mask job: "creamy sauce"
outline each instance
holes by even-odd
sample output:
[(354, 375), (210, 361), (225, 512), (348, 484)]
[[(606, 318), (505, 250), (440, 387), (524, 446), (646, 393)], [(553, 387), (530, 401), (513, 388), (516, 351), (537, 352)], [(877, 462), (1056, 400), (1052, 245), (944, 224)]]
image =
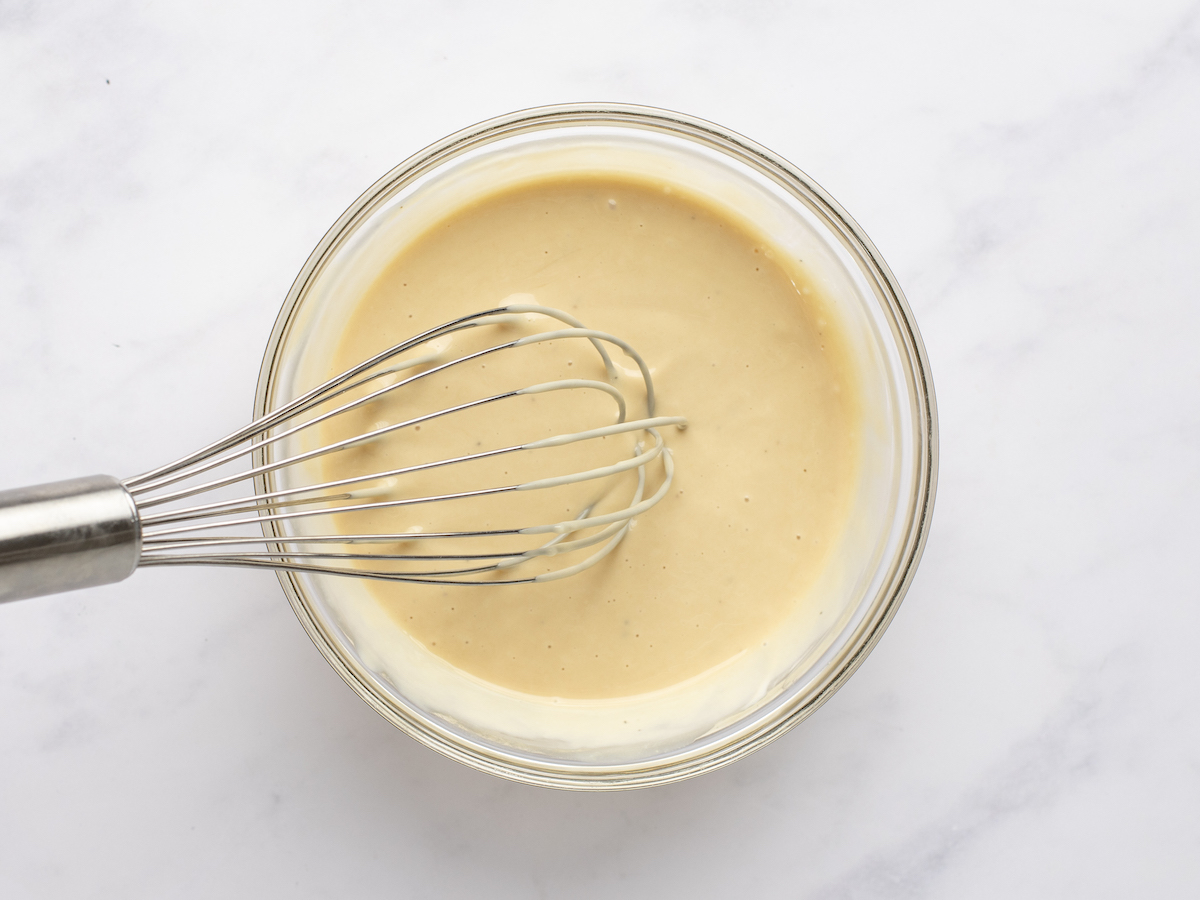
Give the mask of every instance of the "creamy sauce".
[[(858, 478), (860, 401), (846, 343), (827, 301), (801, 262), (784, 257), (767, 239), (675, 186), (599, 173), (544, 179), (494, 193), (453, 212), (404, 248), (362, 297), (328, 365), (337, 372), (418, 331), (510, 299), (559, 308), (631, 342), (651, 364), (661, 414), (687, 416), (689, 429), (663, 431), (677, 466), (670, 496), (641, 518), (615, 553), (579, 576), (544, 584), (473, 588), (366, 583), (383, 611), (413, 639), (458, 670), (504, 689), (532, 696), (594, 700), (646, 694), (689, 680), (763, 644), (807, 599), (846, 523)], [(488, 407), (329, 458), (323, 476), (337, 478), (585, 427), (611, 414), (612, 401), (598, 394), (585, 400), (543, 395)], [(587, 346), (559, 344), (484, 362), (381, 402), (324, 430), (322, 442), (478, 394), (481, 379), (494, 390), (562, 377), (603, 378), (603, 369)], [(341, 532), (427, 530), (554, 521), (577, 514), (596, 498), (582, 486), (573, 492), (539, 492), (431, 505), (397, 520), (394, 511), (341, 517)], [(495, 484), (612, 463), (613, 446), (566, 447), (531, 459), (500, 459), (424, 476), (413, 489), (432, 492)], [(438, 349), (457, 354), (485, 337), (470, 334)], [(633, 475), (597, 508), (614, 507)], [(617, 354), (623, 380), (637, 372)]]

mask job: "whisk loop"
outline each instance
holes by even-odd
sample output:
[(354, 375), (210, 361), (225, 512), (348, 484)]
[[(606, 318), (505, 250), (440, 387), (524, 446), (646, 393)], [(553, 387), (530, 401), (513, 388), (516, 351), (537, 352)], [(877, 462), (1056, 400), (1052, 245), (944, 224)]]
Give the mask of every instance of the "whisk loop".
[[(546, 581), (573, 575), (596, 564), (622, 541), (635, 519), (666, 497), (675, 467), (658, 428), (687, 425), (683, 417), (658, 415), (650, 368), (633, 347), (618, 337), (588, 328), (566, 312), (537, 305), (513, 304), (474, 313), (425, 331), (382, 352), (287, 403), (227, 437), (170, 464), (122, 482), (134, 502), (141, 529), (139, 566), (200, 565), (257, 567), (320, 575), (343, 575), (403, 582), (447, 584), (510, 584)], [(495, 448), (309, 484), (276, 486), (277, 478), (321, 458), (510, 398), (569, 391), (601, 394), (614, 402), (615, 422)], [(420, 413), (311, 449), (290, 449), (298, 436), (387, 397), (394, 399), (418, 383), (497, 354), (537, 343), (583, 340), (600, 356), (608, 381), (574, 377), (543, 382)], [(597, 498), (612, 490), (614, 477), (635, 470), (636, 484), (623, 507), (597, 513), (599, 498), (570, 519), (470, 530), (306, 533), (311, 522), (332, 523), (340, 516), (398, 510), (428, 504), (597, 482)], [(644, 431), (632, 453), (603, 466), (507, 484), (414, 496), (394, 496), (396, 486), (409, 476), (511, 454), (537, 451)], [(446, 360), (444, 350), (397, 359), (464, 330), (529, 323), (531, 319), (553, 319), (567, 327), (521, 335)], [(644, 390), (645, 417), (628, 420), (629, 399), (615, 384), (620, 381), (607, 346), (619, 348), (636, 364)], [(257, 494), (191, 505), (180, 502), (254, 480)], [(452, 541), (457, 548), (448, 552), (389, 552), (385, 544)], [(599, 548), (580, 561), (524, 575), (519, 568), (536, 560), (545, 563), (590, 548)], [(550, 540), (518, 551), (491, 546), (499, 539), (548, 535)], [(647, 468), (661, 459), (661, 480), (648, 497)], [(214, 471), (250, 457), (251, 466), (224, 476)]]

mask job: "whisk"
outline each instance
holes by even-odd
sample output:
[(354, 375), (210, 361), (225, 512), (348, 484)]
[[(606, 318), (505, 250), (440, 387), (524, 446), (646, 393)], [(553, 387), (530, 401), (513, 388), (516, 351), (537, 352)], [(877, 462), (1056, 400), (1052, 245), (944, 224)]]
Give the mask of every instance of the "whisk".
[[(635, 519), (667, 496), (675, 469), (658, 428), (687, 425), (683, 416), (656, 416), (654, 387), (647, 362), (623, 339), (591, 329), (561, 310), (529, 304), (510, 304), (466, 315), (413, 336), (334, 377), (226, 437), (172, 463), (123, 481), (107, 476), (93, 476), (0, 492), (0, 602), (121, 581), (140, 566), (212, 565), (259, 568), (429, 584), (518, 584), (568, 577), (596, 564), (623, 540)], [(326, 455), (356, 448), (510, 398), (566, 391), (603, 394), (615, 403), (615, 421), (499, 447), (308, 484), (282, 484), (286, 477)], [(302, 432), (312, 436), (337, 419), (385, 398), (401, 400), (421, 382), (494, 355), (517, 353), (523, 346), (570, 340), (586, 341), (602, 360), (607, 379), (561, 378), (489, 394), (373, 427), (310, 449), (295, 449)], [(441, 531), (388, 530), (343, 534), (329, 528), (330, 517), (395, 511), (513, 492), (546, 490), (596, 481), (595, 499), (570, 519)], [(397, 496), (395, 486), (408, 477), (483, 460), (637, 433), (647, 436), (606, 465), (514, 483), (414, 496)], [(552, 330), (534, 331), (447, 358), (443, 338), (466, 330), (553, 320)], [(622, 382), (605, 345), (617, 347), (635, 362), (644, 392), (645, 417), (629, 420)], [(631, 481), (626, 472), (636, 472), (636, 483), (619, 509), (600, 513), (599, 499)], [(255, 493), (197, 503), (198, 498), (252, 482)], [(660, 482), (648, 497), (647, 468), (658, 460)], [(399, 552), (414, 542), (443, 552)], [(215, 471), (248, 461), (250, 466), (223, 476)], [(496, 543), (518, 538), (530, 547), (499, 547)], [(593, 548), (582, 561), (558, 564)], [(314, 523), (326, 530), (310, 534)]]

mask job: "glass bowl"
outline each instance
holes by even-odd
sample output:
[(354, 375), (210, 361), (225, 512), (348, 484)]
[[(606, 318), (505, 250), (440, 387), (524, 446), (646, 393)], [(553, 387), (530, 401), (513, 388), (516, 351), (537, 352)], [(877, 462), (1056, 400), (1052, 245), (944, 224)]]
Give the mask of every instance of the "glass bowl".
[[(462, 763), (502, 777), (548, 787), (596, 790), (624, 789), (673, 782), (728, 764), (787, 732), (823, 704), (857, 668), (882, 635), (911, 582), (927, 536), (936, 485), (937, 423), (933, 389), (923, 344), (901, 290), (873, 244), (845, 211), (804, 173), (766, 149), (715, 124), (673, 112), (629, 105), (572, 104), (531, 109), (489, 120), (445, 138), (403, 162), (370, 187), (335, 223), (305, 262), (282, 307), (266, 348), (255, 399), (256, 417), (292, 398), (313, 382), (313, 359), (320, 360), (348, 307), (407, 236), (419, 233), (428, 216), (541, 165), (583, 169), (597, 165), (637, 167), (645, 174), (679, 182), (748, 218), (783, 250), (801, 257), (836, 301), (845, 323), (864, 394), (864, 461), (855, 508), (827, 581), (840, 602), (827, 627), (749, 702), (736, 709), (719, 711), (700, 733), (656, 745), (590, 755), (586, 746), (566, 751), (523, 738), (483, 732), (433, 708), (410, 679), (394, 677), (355, 640), (333, 602), (348, 580), (279, 572), (281, 585), (306, 632), (341, 677), (385, 718), (422, 743)], [(270, 472), (255, 481), (259, 493), (277, 489), (279, 476)], [(282, 536), (281, 523), (263, 523), (267, 536)]]

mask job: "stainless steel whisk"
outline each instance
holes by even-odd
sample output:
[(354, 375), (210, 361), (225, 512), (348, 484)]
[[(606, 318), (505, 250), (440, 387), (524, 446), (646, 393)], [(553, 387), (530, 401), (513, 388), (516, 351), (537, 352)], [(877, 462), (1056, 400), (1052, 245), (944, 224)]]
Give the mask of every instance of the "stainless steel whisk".
[[(639, 354), (621, 338), (589, 329), (567, 313), (537, 305), (513, 304), (478, 312), (442, 324), (393, 346), (218, 441), (172, 463), (128, 480), (94, 476), (0, 492), (0, 602), (121, 581), (140, 566), (189, 565), (239, 566), (434, 584), (513, 584), (564, 578), (594, 565), (624, 539), (634, 518), (657, 504), (670, 490), (674, 463), (657, 428), (687, 425), (681, 416), (655, 416), (655, 394), (649, 368)], [(618, 410), (615, 423), (512, 445), (312, 485), (272, 488), (273, 474), (420, 424), (513, 397), (559, 391), (598, 391), (612, 398)], [(602, 359), (609, 380), (558, 379), (482, 397), (379, 427), (327, 445), (274, 459), (272, 454), (297, 434), (456, 366), (533, 343), (569, 339), (588, 340)], [(307, 534), (300, 527), (329, 515), (417, 506), (424, 504), (609, 479), (635, 469), (638, 481), (625, 507), (595, 516), (593, 503), (571, 520), (510, 527), (422, 533)], [(644, 430), (651, 440), (606, 466), (514, 484), (424, 496), (383, 499), (370, 483), (521, 451), (535, 451)], [(436, 353), (396, 358), (457, 332), (526, 319), (531, 316), (553, 318), (567, 327), (527, 334), (446, 360)], [(636, 363), (644, 386), (646, 417), (628, 421), (627, 403), (605, 344), (619, 347)], [(354, 552), (354, 547), (431, 540), (459, 542), (464, 550), (447, 553)], [(528, 576), (512, 570), (534, 560), (546, 560), (600, 545), (584, 560)], [(187, 506), (182, 501), (252, 480), (258, 486), (255, 494)], [(547, 536), (544, 541), (524, 550), (498, 550), (478, 543), (518, 535)], [(661, 458), (662, 481), (648, 498), (646, 467)], [(213, 478), (212, 472), (250, 456), (250, 468)], [(246, 532), (257, 525), (263, 536)], [(332, 408), (319, 409), (340, 397)]]

